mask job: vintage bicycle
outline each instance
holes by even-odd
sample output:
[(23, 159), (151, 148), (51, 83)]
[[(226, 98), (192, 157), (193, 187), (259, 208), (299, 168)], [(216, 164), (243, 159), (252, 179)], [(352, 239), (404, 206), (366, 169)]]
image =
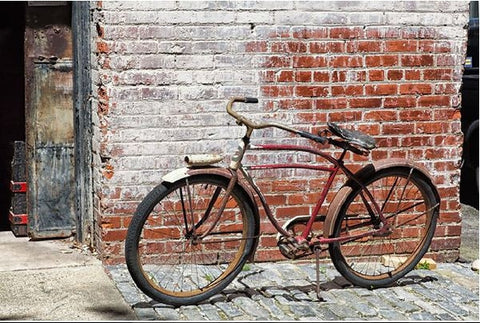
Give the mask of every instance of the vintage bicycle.
[[(186, 165), (165, 175), (162, 182), (146, 195), (138, 206), (129, 226), (125, 246), (126, 263), (133, 280), (144, 293), (157, 301), (178, 306), (198, 303), (222, 291), (240, 272), (247, 261), (254, 259), (260, 235), (260, 204), (269, 220), (278, 232), (278, 246), (282, 254), (289, 259), (296, 259), (315, 254), (317, 267), (317, 293), (318, 285), (319, 252), (328, 249), (330, 258), (338, 272), (353, 284), (367, 288), (389, 287), (414, 268), (428, 250), (434, 233), (440, 206), (440, 196), (426, 168), (404, 159), (388, 159), (370, 163), (356, 172), (351, 172), (343, 162), (348, 151), (365, 156), (376, 146), (375, 139), (361, 132), (340, 127), (334, 123), (328, 123), (328, 128), (317, 135), (277, 123), (253, 121), (233, 109), (235, 103), (259, 103), (257, 98), (234, 97), (227, 103), (227, 111), (246, 131), (227, 167), (216, 166), (224, 157), (212, 154), (185, 156)], [(326, 172), (328, 178), (310, 215), (296, 216), (282, 225), (276, 219), (264, 195), (250, 174), (252, 170), (283, 169), (294, 168)], [(255, 150), (303, 152), (315, 156), (312, 162), (277, 164), (255, 164), (248, 166), (241, 164), (246, 152)], [(311, 145), (266, 144), (254, 145), (249, 142), (254, 129), (277, 128), (308, 139)], [(326, 215), (318, 214), (334, 181), (340, 171), (348, 178), (330, 203)], [(327, 154), (317, 147), (327, 145), (339, 148)], [(312, 229), (317, 223), (322, 223), (322, 233)]]

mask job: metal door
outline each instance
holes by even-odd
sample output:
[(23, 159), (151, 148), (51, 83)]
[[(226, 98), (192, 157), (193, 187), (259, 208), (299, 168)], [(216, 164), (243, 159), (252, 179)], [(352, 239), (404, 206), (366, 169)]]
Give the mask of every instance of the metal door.
[(74, 160), (73, 156), (74, 142), (73, 113), (72, 90), (73, 91), (71, 13), (71, 5), (67, 2), (28, 2), (26, 10), (25, 47), (26, 148), (28, 181), (28, 234), (34, 239), (71, 236), (75, 229), (74, 206)]

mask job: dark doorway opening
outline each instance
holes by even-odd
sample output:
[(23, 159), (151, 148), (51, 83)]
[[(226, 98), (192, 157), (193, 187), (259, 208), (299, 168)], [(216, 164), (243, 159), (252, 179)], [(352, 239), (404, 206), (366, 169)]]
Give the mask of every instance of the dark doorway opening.
[(25, 141), (24, 74), (24, 44), (25, 14), (25, 2), (0, 2), (0, 59), (2, 66), (0, 69), (0, 230), (10, 230), (9, 216), (8, 218), (11, 200), (10, 184), (11, 176), (11, 164), (13, 155), (14, 141)]

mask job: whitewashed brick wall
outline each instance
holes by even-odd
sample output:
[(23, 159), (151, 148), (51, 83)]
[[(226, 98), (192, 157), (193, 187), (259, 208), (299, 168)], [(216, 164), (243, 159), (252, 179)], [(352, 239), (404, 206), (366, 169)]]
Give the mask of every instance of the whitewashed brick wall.
[[(225, 112), (225, 105), (231, 96), (251, 96), (260, 98), (260, 105), (247, 107), (261, 114), (280, 117), (280, 121), (311, 131), (321, 128), (326, 121), (348, 122), (350, 126), (370, 132), (383, 142), (374, 158), (402, 157), (413, 158), (425, 164), (436, 177), (444, 199), (439, 234), (445, 242), (439, 243), (440, 259), (451, 260), (458, 255), (460, 219), (458, 197), (459, 167), (462, 137), (458, 109), (460, 102), (459, 91), (466, 46), (468, 1), (181, 1), (108, 1), (94, 3), (92, 27), (95, 34), (93, 58), (94, 91), (96, 95), (95, 118), (95, 210), (98, 228), (98, 247), (108, 263), (122, 262), (124, 236), (131, 216), (140, 200), (169, 171), (180, 166), (185, 153), (230, 152), (243, 132)], [(275, 252), (266, 237), (262, 242), (263, 259), (275, 259)], [(268, 131), (258, 134), (266, 138), (284, 136), (279, 132)], [(408, 143), (406, 137), (413, 137), (415, 142)], [(445, 146), (435, 153), (440, 142)], [(397, 49), (412, 45), (413, 49)]]

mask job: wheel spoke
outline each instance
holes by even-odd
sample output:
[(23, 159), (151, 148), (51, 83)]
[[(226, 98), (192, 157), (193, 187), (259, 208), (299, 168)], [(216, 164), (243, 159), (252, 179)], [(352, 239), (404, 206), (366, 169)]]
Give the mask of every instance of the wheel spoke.
[(406, 274), (418, 262), (428, 249), (432, 237), (435, 229), (437, 211), (439, 203), (433, 193), (433, 189), (423, 180), (417, 177), (411, 168), (393, 168), (380, 171), (373, 175), (365, 185), (380, 209), (385, 218), (385, 222), (377, 225), (379, 230), (375, 230), (376, 224), (369, 219), (373, 211), (364, 195), (364, 189), (359, 186), (354, 189), (346, 199), (335, 222), (333, 237), (340, 238), (345, 241), (330, 244), (330, 254), (336, 267), (343, 276), (358, 285), (366, 287), (387, 286)]
[[(161, 187), (151, 193), (157, 195), (147, 199), (151, 204), (140, 208), (129, 227), (126, 244), (136, 246), (132, 248), (126, 248), (126, 257), (130, 273), (139, 287), (149, 296), (161, 302), (177, 305), (191, 304), (216, 293), (227, 286), (238, 273), (254, 245), (253, 240), (259, 239), (254, 233), (255, 223), (252, 210), (247, 201), (248, 195), (238, 187), (234, 187), (231, 194), (227, 197), (221, 195), (226, 189), (230, 180), (208, 176), (194, 176), (174, 183), (169, 188)], [(226, 202), (225, 208), (219, 214), (219, 204)]]

